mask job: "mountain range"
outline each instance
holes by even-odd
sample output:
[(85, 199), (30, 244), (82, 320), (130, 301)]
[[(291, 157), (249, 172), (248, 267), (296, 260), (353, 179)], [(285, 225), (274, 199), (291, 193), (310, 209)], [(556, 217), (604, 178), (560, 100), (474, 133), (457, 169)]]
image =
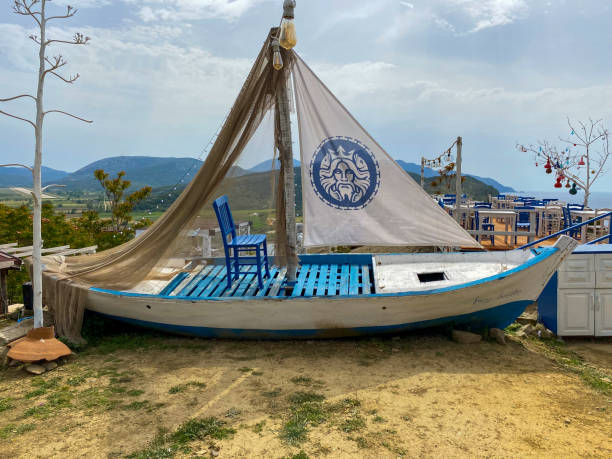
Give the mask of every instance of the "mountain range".
[[(117, 156), (98, 160), (74, 172), (70, 173), (43, 166), (42, 176), (43, 184), (55, 183), (66, 185), (66, 190), (79, 191), (92, 191), (99, 190), (100, 186), (94, 178), (92, 173), (97, 169), (103, 169), (112, 176), (121, 170), (126, 171), (126, 176), (132, 183), (131, 189), (140, 188), (147, 185), (157, 188), (186, 184), (202, 165), (202, 161), (192, 158), (157, 157), (143, 156)], [(31, 173), (24, 168), (12, 167), (10, 168), (0, 168), (0, 187), (32, 187)], [(266, 160), (248, 169), (244, 169), (235, 165), (230, 172), (230, 176), (237, 177), (245, 175), (272, 171), (272, 160)], [(496, 189), (500, 192), (511, 192), (515, 189), (500, 183), (495, 179), (468, 174), (464, 174)], [(415, 178), (418, 182), (420, 175), (420, 165), (397, 159), (398, 164), (409, 173), (416, 174)], [(426, 167), (424, 171), (425, 178), (430, 179), (439, 175), (437, 171)], [(300, 167), (300, 162), (294, 159), (294, 167)], [(273, 169), (278, 169), (278, 162)]]

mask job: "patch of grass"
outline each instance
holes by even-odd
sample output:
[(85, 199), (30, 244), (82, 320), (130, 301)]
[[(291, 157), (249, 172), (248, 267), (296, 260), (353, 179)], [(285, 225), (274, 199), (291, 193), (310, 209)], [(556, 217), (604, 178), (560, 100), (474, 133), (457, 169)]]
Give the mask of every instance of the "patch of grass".
[(51, 394), (47, 397), (47, 403), (50, 408), (54, 408), (59, 409), (66, 407), (71, 406), (72, 402), (73, 395), (67, 388), (62, 390), (55, 392)]
[(183, 424), (173, 433), (169, 436), (171, 441), (182, 445), (194, 440), (205, 440), (210, 438), (220, 440), (230, 437), (235, 433), (235, 429), (226, 426), (226, 422), (219, 420), (214, 417), (209, 417), (202, 419), (195, 419), (188, 421)]
[(180, 384), (178, 385), (172, 386), (168, 391), (169, 394), (174, 394), (184, 392), (187, 388), (188, 387), (184, 384)]
[(109, 389), (105, 388), (94, 387), (92, 388), (86, 389), (78, 393), (77, 397), (80, 407), (87, 409), (98, 408), (108, 410), (112, 409), (119, 405), (119, 401), (115, 400), (110, 397), (111, 393)]
[(60, 382), (60, 378), (56, 377), (56, 378), (45, 379), (41, 377), (37, 377), (32, 379), (31, 385), (37, 389), (35, 389), (25, 394), (26, 399), (34, 398), (46, 394), (50, 390), (56, 388)]
[(123, 409), (128, 410), (134, 410), (132, 411), (138, 410), (149, 407), (149, 401), (145, 400), (143, 401), (134, 401), (128, 404), (123, 406)]
[(372, 420), (373, 422), (378, 423), (383, 423), (387, 422), (387, 420), (381, 416), (377, 415)]
[(134, 397), (142, 395), (144, 392), (144, 390), (134, 389), (130, 390), (129, 390), (125, 393), (129, 396)]
[(286, 456), (288, 457), (282, 459), (310, 459), (308, 455), (302, 450), (300, 452), (295, 454), (291, 456)]
[(171, 387), (168, 392), (172, 394), (180, 393), (185, 391), (190, 387), (200, 388), (204, 388), (206, 387), (206, 383), (198, 381), (191, 381), (186, 383), (177, 385)]
[(17, 436), (35, 429), (35, 424), (22, 424), (18, 425), (14, 424), (9, 424), (0, 428), (0, 439), (6, 439), (13, 436)]
[(80, 385), (86, 381), (86, 375), (81, 375), (77, 376), (69, 377), (66, 381), (67, 385), (75, 387)]
[(11, 402), (13, 400), (10, 398), (0, 398), (0, 412), (8, 411), (14, 407)]
[(269, 398), (274, 398), (279, 396), (281, 392), (281, 390), (280, 388), (276, 388), (271, 391), (267, 391), (262, 393), (263, 396)]
[(49, 406), (43, 403), (30, 408), (24, 411), (23, 416), (24, 418), (33, 417), (37, 418), (42, 419), (46, 418), (51, 412)]
[(516, 334), (516, 333), (522, 326), (520, 323), (516, 322), (514, 322), (504, 329), (506, 333), (512, 334)]
[(292, 445), (298, 444), (303, 442), (307, 439), (308, 427), (320, 424), (326, 420), (327, 416), (326, 410), (322, 403), (325, 398), (323, 395), (311, 392), (297, 392), (289, 396), (290, 408), (290, 416), (286, 423), (284, 424), (280, 434), (281, 439), (285, 442)]
[(127, 392), (127, 388), (122, 386), (114, 386), (109, 388), (110, 392), (111, 392), (114, 394), (122, 394)]
[(607, 375), (598, 369), (587, 364), (581, 356), (567, 348), (565, 343), (555, 340), (542, 340), (535, 338), (529, 338), (528, 342), (537, 346), (544, 351), (544, 354), (565, 370), (579, 376), (585, 384), (594, 390), (608, 396), (612, 396), (612, 383)]
[(266, 421), (264, 420), (258, 423), (257, 423), (251, 427), (252, 431), (255, 433), (261, 433), (266, 423)]
[(340, 429), (345, 432), (349, 433), (357, 431), (362, 430), (366, 425), (365, 421), (363, 417), (359, 415), (355, 415), (355, 416), (345, 420), (340, 424)]

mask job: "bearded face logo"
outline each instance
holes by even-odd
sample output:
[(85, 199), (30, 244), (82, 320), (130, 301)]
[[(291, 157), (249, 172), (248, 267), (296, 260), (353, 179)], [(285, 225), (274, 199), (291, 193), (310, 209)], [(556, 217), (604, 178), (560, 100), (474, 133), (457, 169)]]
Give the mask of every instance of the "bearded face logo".
[(319, 198), (327, 204), (333, 207), (345, 210), (360, 209), (367, 206), (378, 190), (380, 179), (379, 167), (373, 155), (366, 146), (357, 140), (346, 137), (330, 137), (322, 142), (313, 157), (310, 167), (310, 174), (311, 182)]

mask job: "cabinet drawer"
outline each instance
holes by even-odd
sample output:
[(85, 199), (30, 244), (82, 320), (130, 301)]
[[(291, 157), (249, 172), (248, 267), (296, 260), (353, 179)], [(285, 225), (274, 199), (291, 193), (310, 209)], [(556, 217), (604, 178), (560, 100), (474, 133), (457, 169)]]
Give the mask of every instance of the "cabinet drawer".
[(593, 255), (571, 255), (559, 266), (559, 272), (582, 272), (595, 271), (595, 260)]
[(612, 254), (597, 254), (595, 259), (596, 275), (596, 288), (612, 288)]
[(573, 288), (595, 288), (596, 274), (592, 271), (559, 271), (558, 276), (558, 288), (562, 289)]

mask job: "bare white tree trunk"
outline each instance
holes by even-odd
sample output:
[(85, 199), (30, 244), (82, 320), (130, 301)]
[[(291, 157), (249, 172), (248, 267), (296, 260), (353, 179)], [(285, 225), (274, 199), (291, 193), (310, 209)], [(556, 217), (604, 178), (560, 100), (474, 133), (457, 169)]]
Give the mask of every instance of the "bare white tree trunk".
[(42, 190), (41, 170), (42, 164), (42, 152), (43, 130), (44, 113), (43, 108), (43, 96), (45, 69), (45, 51), (46, 45), (45, 16), (45, 1), (41, 2), (40, 29), (39, 66), (36, 105), (35, 142), (35, 152), (33, 172), (33, 269), (32, 278), (33, 294), (34, 328), (43, 327), (42, 300), (42, 269), (41, 254), (43, 244), (42, 237)]

